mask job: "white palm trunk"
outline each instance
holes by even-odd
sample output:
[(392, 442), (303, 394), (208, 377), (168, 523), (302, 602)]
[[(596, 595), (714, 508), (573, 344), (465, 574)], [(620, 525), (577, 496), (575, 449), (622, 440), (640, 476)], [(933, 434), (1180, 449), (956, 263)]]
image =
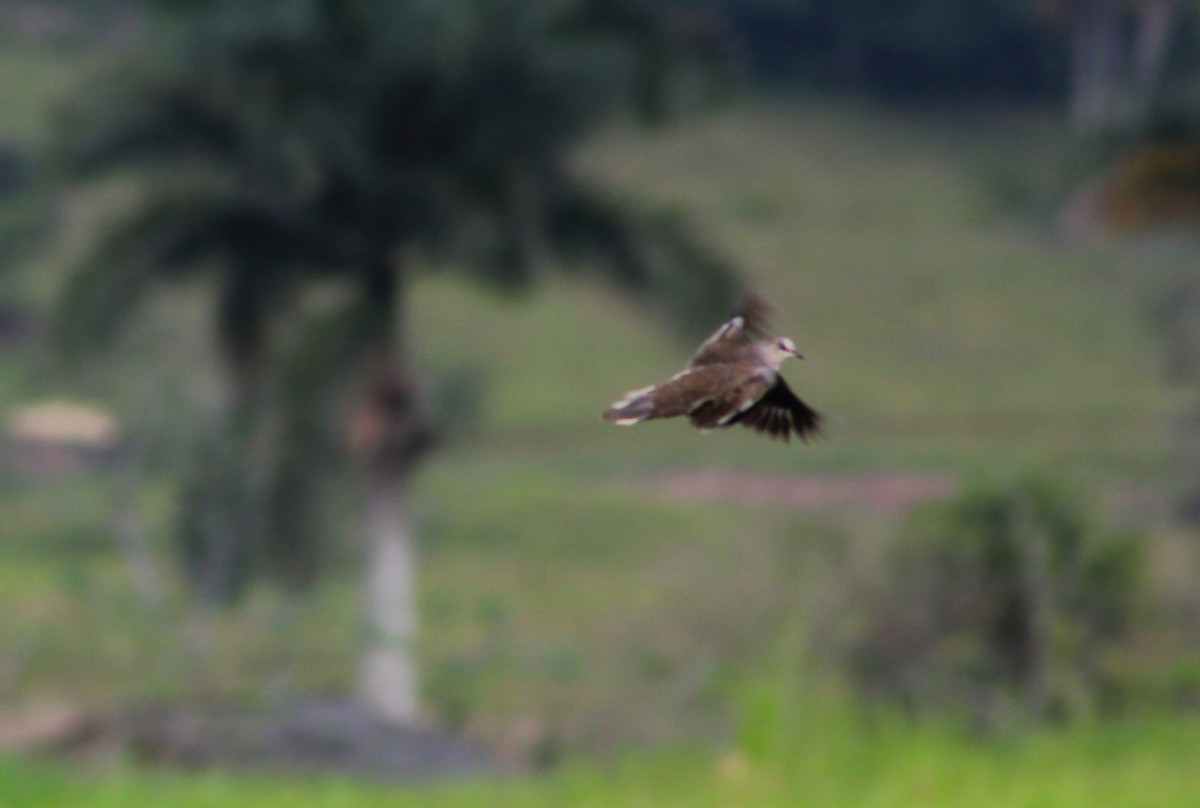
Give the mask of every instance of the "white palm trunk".
[(1145, 121), (1153, 110), (1152, 106), (1161, 77), (1170, 41), (1176, 27), (1178, 0), (1146, 0), (1139, 8), (1139, 18), (1132, 45), (1130, 94), (1133, 114), (1136, 122)]
[(369, 634), (362, 664), (360, 687), (363, 698), (385, 718), (397, 722), (411, 723), (418, 718), (416, 654), (415, 644), (417, 623), (415, 580), (416, 547), (410, 519), (408, 475), (376, 474), (371, 482), (367, 507), (367, 546), (365, 589), (365, 608)]
[(1105, 133), (1107, 129), (1119, 121), (1120, 85), (1124, 72), (1122, 62), (1124, 54), (1120, 34), (1120, 8), (1118, 0), (1076, 0), (1071, 6), (1071, 120), (1078, 135), (1091, 136)]
[[(1089, 136), (1108, 134), (1124, 127), (1144, 125), (1150, 113), (1172, 36), (1177, 28), (1179, 0), (1148, 0), (1135, 4), (1114, 0), (1074, 0), (1070, 5), (1071, 45), (1071, 118), (1078, 134)], [(1125, 18), (1131, 11), (1134, 15), (1130, 24)]]

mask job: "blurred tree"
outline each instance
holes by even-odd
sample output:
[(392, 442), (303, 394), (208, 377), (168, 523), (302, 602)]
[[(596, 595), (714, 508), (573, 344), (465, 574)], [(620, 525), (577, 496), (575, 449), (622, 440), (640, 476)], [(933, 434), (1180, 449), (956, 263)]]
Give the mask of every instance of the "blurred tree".
[[(733, 273), (695, 244), (681, 225), (671, 218), (633, 217), (571, 170), (568, 150), (603, 118), (626, 107), (650, 118), (667, 110), (672, 71), (691, 52), (664, 11), (633, 2), (476, 0), (430, 3), (377, 0), (178, 0), (157, 5), (180, 32), (155, 62), (88, 91), (66, 133), (65, 163), (79, 181), (115, 174), (136, 179), (139, 203), (126, 210), (70, 280), (62, 296), (63, 338), (68, 345), (93, 347), (128, 320), (138, 302), (159, 285), (201, 273), (215, 283), (214, 326), (232, 374), (231, 440), (213, 440), (199, 480), (184, 493), (184, 525), (194, 581), (209, 600), (234, 595), (253, 555), (308, 579), (316, 549), (302, 539), (316, 456), (330, 447), (312, 440), (335, 389), (356, 390), (347, 434), (366, 486), (366, 603), (370, 633), (362, 670), (363, 696), (393, 720), (411, 720), (416, 712), (414, 564), (408, 498), (412, 473), (434, 437), (404, 333), (406, 288), (420, 271), (455, 271), (500, 290), (519, 291), (535, 283), (535, 265), (593, 268), (620, 288), (660, 303), (680, 321), (707, 321), (737, 296)], [(323, 296), (316, 320), (305, 290), (317, 286), (337, 294)]]
[(1148, 124), (1161, 88), (1163, 68), (1184, 11), (1180, 0), (1034, 0), (1036, 6), (1067, 29), (1070, 37), (1070, 119), (1077, 134), (1084, 137), (1109, 137), (1140, 130)]
[(712, 10), (728, 22), (743, 59), (754, 73), (765, 78), (863, 90), (893, 97), (921, 100), (1042, 97), (1062, 91), (1066, 48), (1060, 31), (1046, 22), (1031, 5), (1000, 0), (766, 0), (693, 0), (693, 5)]
[[(1200, 127), (1186, 116), (1164, 116), (1115, 156), (1105, 172), (1078, 191), (1060, 213), (1059, 227), (1071, 237), (1119, 236), (1125, 238), (1143, 238), (1170, 235), (1187, 239), (1184, 244), (1193, 244), (1200, 219)], [(1190, 399), (1174, 419), (1171, 443), (1176, 469), (1175, 479), (1180, 513), (1187, 522), (1200, 523), (1200, 398), (1200, 276), (1190, 262), (1177, 263), (1146, 308), (1149, 324), (1159, 338), (1167, 381), (1191, 391)]]
[(1006, 696), (1034, 723), (1089, 707), (1104, 683), (1103, 652), (1124, 635), (1139, 595), (1142, 568), (1140, 543), (1135, 536), (1097, 537), (1076, 505), (1055, 486), (1037, 479), (1007, 486), (986, 486), (966, 490), (957, 501), (916, 511), (906, 524), (889, 560), (889, 579), (868, 603), (867, 629), (853, 653), (858, 673), (869, 686), (916, 706), (969, 707), (989, 723), (1001, 717)]
[[(1173, 47), (1178, 47), (1186, 21), (1196, 21), (1196, 5), (1175, 0), (1035, 0), (1037, 6), (1070, 30), (1072, 51), (1070, 116), (1076, 134), (1087, 141), (1102, 164), (1102, 173), (1075, 191), (1059, 214), (1059, 228), (1070, 237), (1085, 238), (1102, 234), (1137, 235), (1153, 232), (1194, 229), (1200, 215), (1200, 138), (1194, 116), (1163, 108), (1164, 70)], [(1200, 307), (1200, 282), (1192, 271), (1181, 270), (1168, 282), (1150, 309), (1152, 324), (1162, 337), (1167, 374), (1176, 382), (1200, 381), (1196, 357), (1200, 355)], [(1177, 420), (1176, 459), (1182, 489), (1182, 513), (1191, 520), (1200, 516), (1200, 458), (1194, 449), (1200, 442), (1200, 425), (1193, 406)]]

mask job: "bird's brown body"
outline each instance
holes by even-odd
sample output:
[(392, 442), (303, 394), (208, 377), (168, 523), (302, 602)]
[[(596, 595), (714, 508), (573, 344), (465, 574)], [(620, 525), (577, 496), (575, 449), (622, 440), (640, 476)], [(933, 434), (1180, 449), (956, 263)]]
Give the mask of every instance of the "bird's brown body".
[(806, 441), (818, 431), (821, 416), (796, 396), (779, 373), (779, 365), (789, 356), (800, 356), (788, 338), (751, 339), (751, 333), (760, 330), (755, 319), (761, 315), (763, 305), (751, 303), (704, 342), (685, 369), (661, 384), (633, 391), (615, 403), (603, 416), (605, 420), (621, 425), (632, 425), (646, 420), (686, 416), (694, 427), (705, 430), (741, 424), (788, 442), (792, 433)]

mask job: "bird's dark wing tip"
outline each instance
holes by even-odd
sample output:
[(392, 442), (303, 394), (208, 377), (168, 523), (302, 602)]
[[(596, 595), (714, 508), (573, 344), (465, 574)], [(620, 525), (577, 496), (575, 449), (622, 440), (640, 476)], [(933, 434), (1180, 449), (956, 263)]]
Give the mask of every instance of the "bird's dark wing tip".
[(793, 434), (804, 444), (820, 436), (822, 416), (795, 395), (781, 379), (760, 401), (740, 416), (736, 422), (744, 425), (768, 436), (789, 443)]

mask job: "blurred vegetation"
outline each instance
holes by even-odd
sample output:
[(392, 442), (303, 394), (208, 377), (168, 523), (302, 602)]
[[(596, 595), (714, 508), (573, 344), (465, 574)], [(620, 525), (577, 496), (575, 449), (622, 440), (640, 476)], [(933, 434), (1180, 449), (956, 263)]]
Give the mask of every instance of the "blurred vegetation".
[[(1200, 132), (1192, 115), (1165, 115), (1148, 131), (1135, 133), (1117, 141), (1101, 170), (1077, 191), (1062, 216), (1068, 230), (1079, 236), (1114, 238), (1133, 245), (1155, 245), (1184, 252), (1194, 249), (1197, 226), (1200, 222)], [(1147, 294), (1142, 304), (1146, 321), (1159, 342), (1161, 368), (1168, 381), (1188, 396), (1172, 418), (1174, 464), (1178, 474), (1175, 494), (1180, 515), (1195, 525), (1200, 511), (1200, 421), (1195, 416), (1200, 407), (1200, 276), (1193, 266), (1182, 263)]]
[(0, 762), (0, 794), (12, 808), (34, 808), (94, 802), (115, 808), (132, 808), (166, 800), (185, 808), (256, 808), (284, 803), (320, 808), (356, 808), (360, 806), (590, 806), (659, 805), (663, 806), (798, 805), (838, 808), (852, 804), (904, 808), (917, 804), (939, 808), (994, 808), (1036, 805), (1077, 808), (1101, 804), (1115, 808), (1186, 808), (1195, 802), (1200, 729), (1195, 722), (1156, 718), (1036, 735), (1021, 744), (986, 745), (933, 722), (917, 726), (894, 720), (876, 720), (871, 729), (835, 710), (836, 699), (792, 712), (790, 730), (765, 756), (750, 756), (737, 748), (713, 752), (641, 752), (626, 754), (607, 764), (573, 763), (536, 779), (504, 779), (488, 782), (426, 784), (410, 789), (340, 778), (248, 777), (223, 772), (147, 774), (135, 768), (119, 767), (101, 782), (79, 772), (28, 761)]
[[(314, 458), (333, 455), (348, 416), (329, 390), (361, 391), (363, 374), (381, 377), (365, 384), (412, 387), (405, 351), (405, 290), (413, 275), (452, 271), (500, 290), (521, 291), (533, 284), (538, 266), (591, 268), (619, 287), (651, 299), (698, 332), (733, 307), (734, 275), (672, 218), (640, 219), (573, 174), (565, 150), (616, 107), (635, 106), (646, 116), (660, 114), (667, 62), (657, 58), (671, 42), (652, 14), (579, 3), (545, 7), (500, 2), (438, 7), (388, 3), (210, 3), (166, 4), (180, 28), (149, 53), (81, 91), (65, 125), (57, 162), (76, 185), (116, 175), (135, 183), (131, 204), (113, 218), (61, 293), (60, 338), (69, 351), (109, 344), (157, 287), (205, 278), (214, 297), (211, 327), (229, 370), (229, 403), (181, 500), (181, 531), (190, 577), (209, 601), (224, 602), (242, 591), (240, 583), (260, 569), (283, 568), (294, 582), (314, 578), (318, 531), (304, 530), (322, 488), (303, 472), (334, 467)], [(375, 445), (356, 449), (405, 468), (428, 429), (402, 405), (362, 414), (357, 424), (383, 422)], [(297, 366), (294, 355), (323, 350), (327, 359)], [(291, 347), (318, 334), (332, 343)], [(343, 324), (333, 332), (314, 323), (330, 318)], [(343, 422), (323, 422), (320, 413), (336, 413)]]
[[(1187, 394), (1163, 373), (1163, 343), (1155, 327), (1189, 331), (1187, 298), (1161, 294), (1173, 280), (1195, 272), (1192, 248), (1149, 249), (1131, 255), (1096, 243), (1070, 246), (1047, 236), (1069, 142), (1060, 118), (1026, 107), (950, 111), (879, 107), (856, 98), (753, 98), (702, 120), (684, 118), (648, 132), (620, 118), (564, 147), (560, 157), (583, 186), (652, 214), (636, 219), (675, 245), (698, 232), (746, 268), (748, 282), (771, 295), (780, 331), (792, 335), (810, 359), (788, 374), (830, 418), (829, 440), (798, 453), (735, 433), (701, 438), (673, 424), (616, 432), (594, 416), (616, 394), (677, 369), (691, 346), (673, 342), (610, 285), (582, 282), (573, 272), (524, 278), (536, 282), (519, 309), (428, 261), (417, 262), (407, 302), (407, 348), (421, 371), (434, 379), (442, 448), (415, 487), (421, 544), (422, 694), (431, 721), (535, 764), (566, 761), (549, 775), (497, 783), (423, 787), (418, 793), (344, 780), (149, 773), (134, 762), (75, 774), (59, 762), (0, 762), (0, 803), (18, 805), (72, 804), (86, 797), (125, 806), (165, 800), (176, 804), (1192, 805), (1200, 638), (1195, 536), (1172, 521), (1166, 495), (1181, 484), (1174, 458), (1192, 458), (1170, 430), (1171, 414)], [(287, 303), (304, 319), (281, 327), (270, 383), (279, 434), (303, 433), (305, 441), (281, 440), (273, 494), (283, 503), (326, 503), (315, 517), (300, 508), (269, 508), (286, 547), (245, 547), (247, 570), (273, 568), (276, 576), (241, 590), (237, 606), (216, 614), (207, 643), (196, 642), (184, 582), (171, 564), (178, 542), (202, 542), (204, 529), (175, 520), (180, 501), (202, 502), (228, 488), (221, 507), (183, 508), (193, 518), (261, 519), (259, 505), (241, 502), (254, 472), (219, 438), (235, 428), (228, 412), (228, 367), (213, 329), (219, 250), (186, 268), (195, 279), (166, 285), (115, 338), (116, 352), (63, 369), (45, 364), (42, 344), (0, 346), (0, 408), (36, 397), (80, 393), (101, 400), (137, 435), (143, 479), (131, 492), (109, 471), (33, 472), (0, 455), (0, 707), (65, 699), (102, 715), (114, 706), (159, 701), (279, 709), (301, 697), (346, 694), (365, 630), (358, 607), (363, 538), (332, 444), (339, 437), (313, 422), (346, 416), (340, 345), (355, 316), (331, 273)], [(107, 214), (171, 214), (118, 180), (56, 211), (79, 225), (34, 271), (6, 281), (39, 320), (88, 246), (113, 237)], [(10, 96), (11, 130), (32, 143), (45, 139), (47, 112), (26, 95), (37, 84), (75, 91), (102, 55), (25, 47), (0, 52), (0, 98)], [(800, 489), (812, 479), (866, 480), (851, 497), (807, 509), (736, 493), (697, 501), (664, 484), (698, 470), (735, 484), (758, 474)], [(1041, 482), (965, 488), (959, 499), (911, 515), (878, 504), (871, 482), (915, 473), (950, 482), (976, 478)], [(140, 601), (113, 504), (128, 496), (159, 570), (162, 600), (150, 610)], [(848, 647), (876, 687), (920, 708), (899, 716), (842, 680)], [(289, 161), (291, 153), (251, 150), (267, 162), (246, 161), (249, 174), (218, 176), (218, 191)], [(927, 705), (963, 711), (993, 732), (984, 740)], [(830, 4), (796, 4), (785, 13), (835, 15)], [(954, 31), (929, 63), (953, 64)], [(1071, 718), (1067, 726), (1028, 731), (1026, 722)], [(193, 14), (195, 4), (159, 6), (160, 14)], [(923, 2), (888, 10), (913, 22)], [(1025, 25), (1024, 11), (987, 7)], [(311, 190), (305, 170), (282, 175)], [(1148, 323), (1146, 301), (1166, 300)]]
[(1037, 3), (988, 0), (966, 3), (949, 0), (851, 0), (840, 2), (806, 2), (697, 0), (697, 4), (727, 19), (740, 56), (756, 74), (772, 80), (863, 91), (894, 99), (921, 100), (977, 100), (982, 97), (1031, 99), (1061, 97), (1066, 89), (1067, 33), (1042, 15)]
[[(1030, 480), (1003, 487), (994, 484), (966, 490), (956, 502), (923, 508), (911, 514), (891, 552), (882, 587), (868, 608), (868, 626), (854, 654), (855, 664), (868, 687), (899, 699), (917, 712), (930, 707), (955, 708), (974, 715), (980, 727), (991, 727), (1091, 715), (1103, 708), (1103, 693), (1120, 688), (1104, 661), (1129, 640), (1137, 614), (1148, 611), (1149, 595), (1144, 582), (1145, 537), (1136, 536), (1102, 537), (1086, 521), (1085, 511), (1054, 485), (1040, 480)], [(1149, 621), (1136, 629), (1144, 638), (1155, 632)]]

